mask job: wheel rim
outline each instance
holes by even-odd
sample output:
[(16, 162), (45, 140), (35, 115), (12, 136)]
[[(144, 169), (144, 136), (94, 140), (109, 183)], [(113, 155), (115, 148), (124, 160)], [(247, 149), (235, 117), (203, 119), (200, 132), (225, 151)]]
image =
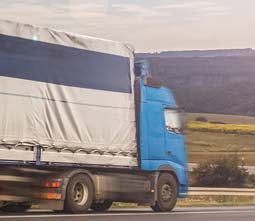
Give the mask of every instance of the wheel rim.
[(78, 182), (74, 187), (73, 196), (74, 202), (78, 205), (83, 205), (87, 202), (88, 198), (88, 187), (84, 184), (80, 182)]
[(163, 201), (169, 201), (172, 197), (172, 187), (168, 184), (164, 184), (161, 189), (161, 197)]

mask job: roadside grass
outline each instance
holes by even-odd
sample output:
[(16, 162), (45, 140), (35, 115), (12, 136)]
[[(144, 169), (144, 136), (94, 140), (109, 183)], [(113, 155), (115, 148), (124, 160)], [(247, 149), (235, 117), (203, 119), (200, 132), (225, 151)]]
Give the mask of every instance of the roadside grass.
[(251, 196), (190, 196), (190, 197), (183, 199), (178, 200), (177, 203), (177, 207), (197, 207), (202, 206), (200, 207), (220, 206), (242, 206), (255, 205), (255, 197)]
[[(176, 207), (198, 207), (223, 206), (240, 206), (255, 205), (255, 197), (253, 196), (190, 196), (184, 199), (178, 199), (177, 202)], [(112, 208), (117, 208), (121, 209), (130, 208), (149, 208), (149, 206), (145, 206), (139, 205), (135, 203), (126, 203), (114, 202)]]

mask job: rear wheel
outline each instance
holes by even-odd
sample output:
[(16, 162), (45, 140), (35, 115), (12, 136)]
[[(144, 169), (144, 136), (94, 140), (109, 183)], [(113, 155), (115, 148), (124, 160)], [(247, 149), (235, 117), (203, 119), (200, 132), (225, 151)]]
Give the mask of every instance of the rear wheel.
[(1, 211), (5, 212), (20, 213), (24, 212), (30, 209), (31, 208), (31, 204), (29, 203), (10, 203), (6, 205), (1, 208)]
[(175, 178), (170, 174), (168, 173), (164, 173), (160, 175), (158, 181), (158, 195), (156, 205), (151, 207), (155, 212), (170, 212), (175, 206), (177, 200), (178, 190), (178, 184)]
[(83, 174), (79, 174), (75, 176), (69, 181), (67, 188), (64, 209), (64, 211), (70, 213), (84, 213), (88, 211), (92, 204), (94, 195), (94, 189), (93, 184), (91, 180), (87, 175)]
[(105, 201), (98, 203), (93, 203), (91, 207), (91, 209), (97, 212), (103, 212), (111, 208), (112, 204), (112, 201), (108, 200), (105, 200)]

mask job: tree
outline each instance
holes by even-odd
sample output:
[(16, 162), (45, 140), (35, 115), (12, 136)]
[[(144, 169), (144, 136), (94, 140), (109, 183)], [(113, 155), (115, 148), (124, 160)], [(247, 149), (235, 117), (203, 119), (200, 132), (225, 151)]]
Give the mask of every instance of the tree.
[(203, 122), (208, 122), (208, 119), (206, 117), (199, 116), (194, 120), (198, 121)]
[(197, 168), (192, 172), (194, 183), (195, 186), (214, 187), (230, 187), (234, 188), (241, 187), (245, 186), (245, 185), (250, 178), (249, 174), (245, 168), (239, 166), (240, 160), (237, 154), (221, 158), (217, 160), (213, 160), (205, 161), (199, 164)]

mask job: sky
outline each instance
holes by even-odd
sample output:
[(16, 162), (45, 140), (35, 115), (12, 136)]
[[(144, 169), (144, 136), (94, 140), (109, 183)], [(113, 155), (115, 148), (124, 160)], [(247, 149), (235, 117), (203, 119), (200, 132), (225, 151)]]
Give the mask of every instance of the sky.
[(172, 50), (197, 50), (212, 49), (235, 48), (255, 48), (255, 0), (147, 0), (0, 0), (0, 19), (10, 20), (77, 33), (92, 36), (125, 42), (134, 46), (137, 52), (156, 52)]

